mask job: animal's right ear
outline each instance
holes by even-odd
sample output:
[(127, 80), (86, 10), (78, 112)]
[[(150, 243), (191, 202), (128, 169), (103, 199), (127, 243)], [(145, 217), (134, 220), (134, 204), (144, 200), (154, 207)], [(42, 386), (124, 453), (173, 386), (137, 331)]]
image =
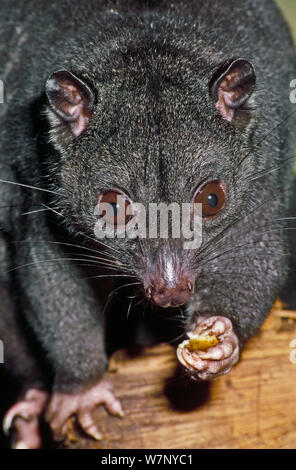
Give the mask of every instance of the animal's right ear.
[(88, 123), (92, 116), (92, 109), (94, 101), (94, 97), (93, 93), (86, 83), (81, 80), (70, 72), (66, 70), (60, 70), (55, 72), (47, 79), (45, 91), (51, 108), (60, 119), (60, 120), (68, 125), (75, 136), (79, 136), (86, 128)]
[(215, 74), (210, 84), (210, 93), (222, 118), (240, 127), (245, 127), (251, 117), (252, 106), (251, 105), (251, 98), (255, 89), (256, 79), (255, 71), (253, 65), (247, 60), (239, 58), (222, 65)]

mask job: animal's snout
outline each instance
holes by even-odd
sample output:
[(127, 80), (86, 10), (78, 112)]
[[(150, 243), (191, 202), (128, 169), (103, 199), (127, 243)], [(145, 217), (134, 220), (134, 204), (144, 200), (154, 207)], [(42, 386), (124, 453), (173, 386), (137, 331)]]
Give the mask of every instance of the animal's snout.
[(160, 278), (156, 278), (152, 279), (145, 291), (147, 298), (151, 300), (155, 304), (162, 307), (177, 307), (184, 304), (188, 301), (194, 290), (194, 285), (193, 280), (189, 279), (187, 276), (183, 276), (175, 281), (173, 285), (167, 283), (164, 279)]

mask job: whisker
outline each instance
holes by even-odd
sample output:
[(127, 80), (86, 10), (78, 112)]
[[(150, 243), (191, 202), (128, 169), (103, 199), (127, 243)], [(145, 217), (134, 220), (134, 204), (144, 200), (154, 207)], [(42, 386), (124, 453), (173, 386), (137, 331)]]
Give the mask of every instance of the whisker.
[(126, 277), (130, 278), (131, 276), (127, 274), (98, 274), (100, 275), (91, 276), (80, 278), (82, 280), (87, 280), (101, 278), (109, 278), (122, 277)]
[(44, 209), (49, 210), (51, 211), (60, 217), (63, 217), (64, 218), (63, 214), (59, 212), (55, 209), (52, 208), (52, 207), (45, 205), (47, 204), (42, 203), (42, 205), (46, 208)]
[(248, 175), (246, 179), (249, 181), (254, 181), (266, 175), (278, 170), (279, 169), (281, 169), (284, 164), (292, 160), (294, 160), (294, 156), (284, 159), (279, 165), (275, 165), (271, 167), (269, 167), (257, 173), (254, 173), (250, 175)]
[[(52, 262), (71, 261), (75, 262), (79, 262), (79, 261), (83, 262), (87, 261), (84, 258), (51, 258), (49, 259), (42, 260), (38, 260), (31, 262), (27, 263), (11, 268), (7, 271), (6, 270), (7, 273), (26, 267), (28, 267), (40, 264), (44, 264)], [(90, 260), (88, 260), (89, 263), (94, 263), (90, 266), (95, 266), (99, 264), (94, 261)]]
[(81, 245), (70, 243), (58, 241), (48, 240), (43, 240), (35, 239), (33, 240), (14, 240), (9, 242), (12, 243), (43, 243), (54, 244), (78, 248), (92, 252), (98, 254), (103, 254), (110, 257), (112, 261), (113, 260), (118, 260), (113, 255), (104, 251), (94, 249), (84, 245)]
[(184, 337), (186, 332), (185, 331), (183, 332), (179, 335), (171, 340), (165, 342), (169, 344), (174, 343), (180, 339)]
[(38, 209), (22, 213), (21, 215), (20, 213), (20, 216), (29, 215), (35, 213), (46, 211), (49, 209), (43, 208), (42, 209)]
[(21, 183), (9, 181), (7, 180), (0, 179), (0, 182), (4, 183), (9, 184), (15, 185), (23, 187), (30, 189), (34, 189), (40, 191), (46, 192), (54, 194), (59, 195), (59, 193), (48, 189), (36, 187), (36, 186), (29, 185)]
[(130, 300), (132, 301), (130, 301), (127, 313), (127, 319), (128, 321), (129, 315), (133, 301), (133, 299)]
[(78, 232), (78, 233), (87, 238), (90, 239), (90, 240), (100, 244), (107, 248), (108, 250), (110, 249), (120, 254), (120, 251), (114, 248), (115, 247), (108, 246), (108, 245), (104, 243), (100, 240), (96, 238), (94, 238), (85, 233), (81, 231)]
[(141, 284), (141, 282), (133, 282), (131, 283), (124, 284), (120, 286), (119, 286), (112, 291), (108, 296), (106, 303), (103, 310), (103, 315), (104, 315), (110, 303), (114, 296), (115, 295), (119, 292), (119, 290), (125, 287), (128, 287)]
[[(207, 244), (203, 247), (203, 249), (199, 251), (198, 255), (202, 254), (209, 246), (213, 249), (210, 252), (210, 253), (214, 251), (214, 249), (217, 245), (223, 241), (228, 234), (229, 229), (232, 228), (241, 221), (245, 219), (245, 217), (249, 217), (251, 215), (265, 204), (274, 198), (270, 197), (261, 202), (245, 214), (237, 218), (229, 224), (211, 240), (209, 240)], [(254, 227), (252, 227), (251, 230), (254, 230)]]
[[(224, 257), (224, 261), (233, 261), (233, 260), (237, 261), (245, 259), (249, 259), (251, 257), (244, 255), (236, 255), (236, 256), (225, 258)], [(259, 260), (266, 260), (266, 256), (267, 255), (263, 254), (262, 255), (257, 257), (256, 259)], [(290, 258), (290, 253), (277, 253), (284, 257)], [(275, 252), (268, 252), (265, 254), (269, 255), (271, 255)], [(218, 254), (217, 259), (221, 257)], [(208, 264), (206, 263), (202, 266), (206, 266)], [(220, 255), (223, 256), (224, 254)]]
[(259, 142), (255, 144), (255, 145), (250, 152), (248, 152), (238, 164), (236, 169), (238, 169), (246, 159), (249, 155), (252, 155), (252, 152), (261, 146), (262, 143), (278, 128), (290, 119), (296, 112), (296, 110), (294, 110), (288, 115), (279, 123), (274, 126)]
[[(212, 261), (213, 261), (221, 257), (230, 252), (236, 251), (241, 248), (246, 248), (242, 246), (238, 246), (240, 247), (235, 247), (217, 254), (213, 257), (209, 259), (205, 259), (205, 263), (201, 263), (201, 267), (206, 265)], [(264, 253), (260, 256), (264, 259), (266, 259), (266, 255), (278, 254), (282, 256), (290, 256), (290, 253), (280, 252), (274, 252), (276, 251), (268, 252), (264, 251)], [(228, 261), (233, 259), (238, 260), (237, 256), (235, 256), (228, 258), (224, 259), (225, 261), (227, 260)], [(261, 259), (259, 254), (256, 254), (256, 259)], [(245, 255), (242, 257), (241, 255), (241, 258), (249, 258), (249, 256)]]

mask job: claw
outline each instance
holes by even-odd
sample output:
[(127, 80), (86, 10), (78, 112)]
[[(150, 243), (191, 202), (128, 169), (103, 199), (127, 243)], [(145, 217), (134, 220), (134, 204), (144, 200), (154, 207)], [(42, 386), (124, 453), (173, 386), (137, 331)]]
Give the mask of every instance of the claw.
[(97, 440), (101, 440), (102, 436), (98, 428), (92, 413), (96, 407), (103, 404), (110, 414), (120, 417), (124, 416), (120, 401), (114, 395), (112, 391), (112, 384), (106, 380), (102, 380), (97, 384), (86, 390), (80, 391), (72, 394), (60, 392), (55, 392), (50, 403), (46, 414), (46, 418), (50, 425), (54, 433), (58, 439), (65, 437), (67, 433), (65, 430), (65, 424), (69, 417), (75, 415), (79, 424), (85, 433)]
[(96, 440), (101, 441), (103, 438), (102, 434), (98, 431), (97, 425), (92, 415), (92, 414), (91, 410), (83, 412), (78, 412), (78, 413), (77, 417), (80, 425), (85, 432)]
[(37, 448), (41, 446), (41, 437), (39, 427), (39, 418), (43, 411), (47, 403), (49, 395), (45, 391), (34, 389), (29, 389), (25, 395), (23, 400), (13, 405), (6, 414), (3, 420), (3, 430), (6, 435), (9, 435), (13, 426), (16, 430), (17, 440), (13, 445), (12, 448), (18, 449)]
[(26, 421), (28, 421), (32, 418), (34, 414), (31, 403), (30, 403), (26, 401), (21, 401), (12, 406), (6, 414), (3, 420), (3, 430), (6, 435), (9, 435), (12, 425), (13, 422), (16, 417), (20, 417)]
[(233, 329), (231, 321), (228, 318), (220, 316), (215, 316), (211, 317), (199, 317), (194, 330), (187, 335), (194, 338), (194, 335), (207, 334), (213, 334), (219, 339), (219, 343), (205, 351), (198, 351), (190, 352), (186, 347), (182, 349), (178, 348), (177, 352), (177, 356), (180, 362), (194, 375), (203, 380), (210, 380), (222, 374), (228, 373), (234, 364), (236, 364), (239, 358), (239, 346), (238, 339)]

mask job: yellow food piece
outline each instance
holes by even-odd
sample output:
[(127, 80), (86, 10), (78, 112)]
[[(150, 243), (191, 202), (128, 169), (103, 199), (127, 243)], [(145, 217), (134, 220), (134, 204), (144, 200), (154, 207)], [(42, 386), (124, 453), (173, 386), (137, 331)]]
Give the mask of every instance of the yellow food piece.
[(186, 348), (189, 352), (193, 352), (197, 350), (204, 351), (208, 349), (217, 345), (220, 341), (217, 337), (213, 335), (209, 336), (203, 335), (205, 336), (197, 336), (190, 339), (182, 342), (178, 347), (182, 349)]

